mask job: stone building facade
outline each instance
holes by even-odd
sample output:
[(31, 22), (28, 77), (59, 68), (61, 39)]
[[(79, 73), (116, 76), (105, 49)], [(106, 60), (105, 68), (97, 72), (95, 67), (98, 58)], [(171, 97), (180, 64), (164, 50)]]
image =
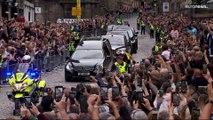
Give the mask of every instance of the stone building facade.
[[(36, 7), (40, 7), (41, 9), (41, 14), (36, 14), (36, 21), (38, 22), (51, 21), (55, 21), (59, 18), (77, 18), (74, 16), (72, 16), (72, 7), (75, 7), (76, 5), (76, 0), (35, 0), (35, 3)], [(100, 14), (100, 0), (81, 0), (82, 14), (82, 18), (89, 18)]]

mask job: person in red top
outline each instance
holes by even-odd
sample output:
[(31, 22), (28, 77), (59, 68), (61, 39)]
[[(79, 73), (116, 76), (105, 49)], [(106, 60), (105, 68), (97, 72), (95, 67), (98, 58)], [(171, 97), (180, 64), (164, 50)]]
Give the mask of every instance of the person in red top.
[(17, 20), (17, 22), (25, 23), (23, 22), (25, 22), (25, 18), (23, 16), (19, 16)]

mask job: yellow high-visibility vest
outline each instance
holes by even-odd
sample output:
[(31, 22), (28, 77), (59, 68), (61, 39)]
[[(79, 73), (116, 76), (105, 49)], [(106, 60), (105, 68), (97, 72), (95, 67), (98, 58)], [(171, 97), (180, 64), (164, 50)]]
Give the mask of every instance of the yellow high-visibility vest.
[(117, 19), (117, 24), (120, 25), (122, 25), (122, 19), (120, 18)]
[(79, 33), (75, 32), (74, 33), (74, 40), (77, 40), (75, 41), (80, 40), (80, 38)]
[(163, 49), (162, 48), (162, 45), (158, 46), (159, 50)]
[(157, 52), (159, 51), (159, 48), (156, 44), (155, 47), (154, 51)]
[(140, 18), (138, 16), (137, 21), (138, 25), (140, 22)]
[(69, 43), (69, 48), (68, 46), (69, 51), (75, 51), (75, 49), (74, 42), (70, 42), (72, 43)]
[(132, 59), (131, 55), (127, 52), (125, 52), (126, 55), (128, 60), (131, 60)]
[(127, 63), (125, 62), (123, 62), (123, 65), (118, 64), (118, 62), (116, 62), (114, 63), (116, 67), (118, 67), (120, 72), (122, 73), (126, 73), (127, 72), (127, 68), (126, 70), (127, 66)]
[(160, 28), (158, 27), (157, 27), (157, 32), (161, 33), (160, 32)]
[(74, 26), (72, 24), (71, 29), (71, 31), (74, 31)]
[(141, 26), (145, 26), (145, 24), (143, 20), (141, 20)]
[(106, 28), (105, 27), (105, 23), (102, 23), (101, 28), (102, 29)]
[(150, 29), (153, 30), (154, 30), (154, 25), (152, 24), (150, 24)]

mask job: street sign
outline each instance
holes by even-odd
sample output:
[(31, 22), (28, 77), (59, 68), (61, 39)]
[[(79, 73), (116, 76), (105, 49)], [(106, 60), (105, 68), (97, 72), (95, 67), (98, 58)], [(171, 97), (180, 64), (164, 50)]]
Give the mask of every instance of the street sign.
[(79, 7), (72, 7), (72, 16), (81, 16), (81, 8)]
[(163, 12), (169, 12), (169, 2), (163, 2)]
[(41, 7), (35, 7), (35, 12), (36, 14), (40, 14), (41, 12)]

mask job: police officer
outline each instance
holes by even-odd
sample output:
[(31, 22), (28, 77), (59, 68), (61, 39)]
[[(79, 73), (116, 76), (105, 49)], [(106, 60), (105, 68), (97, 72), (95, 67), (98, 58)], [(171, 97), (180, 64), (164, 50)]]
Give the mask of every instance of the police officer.
[(35, 65), (34, 67), (31, 60), (31, 56), (29, 55), (24, 55), (22, 59), (22, 64), (21, 62), (18, 66), (18, 70), (16, 71), (21, 72), (25, 73), (29, 71), (27, 70), (34, 69)]
[(119, 50), (116, 52), (117, 56), (122, 56), (123, 57), (123, 61), (124, 61), (128, 64), (130, 64), (132, 61), (134, 64), (135, 61), (131, 55), (131, 54), (127, 52), (122, 50)]
[(73, 31), (75, 30), (75, 26), (73, 25), (71, 25), (71, 29), (70, 27), (71, 31)]
[(70, 56), (71, 57), (75, 50), (75, 42), (72, 40), (71, 40), (68, 47), (69, 52)]
[(121, 18), (119, 16), (117, 19), (117, 25), (122, 25), (123, 23)]
[(73, 39), (75, 43), (75, 49), (80, 41), (80, 36), (78, 32), (74, 31), (73, 34)]
[(143, 19), (140, 20), (141, 32), (141, 36), (143, 32), (144, 36), (145, 34), (145, 24), (143, 20)]
[(114, 67), (112, 68), (118, 69), (120, 73), (127, 73), (128, 71), (128, 66), (126, 62), (124, 62), (123, 57), (122, 55), (117, 55), (116, 60), (115, 64), (114, 62)]
[(154, 26), (151, 22), (150, 25), (150, 38), (154, 38)]
[(156, 37), (156, 41), (160, 41), (161, 29), (159, 26), (156, 28), (156, 35), (155, 33)]
[(160, 36), (161, 42), (166, 35), (166, 32), (162, 29), (161, 30)]
[(152, 50), (153, 50), (154, 53), (159, 53), (161, 51), (162, 47), (161, 43), (157, 41), (156, 45), (154, 46)]
[(139, 32), (140, 28), (140, 17), (138, 15), (137, 19), (136, 23), (137, 21), (137, 29)]
[(102, 35), (106, 33), (106, 28), (107, 24), (106, 26), (106, 21), (103, 21), (101, 24), (101, 33)]

